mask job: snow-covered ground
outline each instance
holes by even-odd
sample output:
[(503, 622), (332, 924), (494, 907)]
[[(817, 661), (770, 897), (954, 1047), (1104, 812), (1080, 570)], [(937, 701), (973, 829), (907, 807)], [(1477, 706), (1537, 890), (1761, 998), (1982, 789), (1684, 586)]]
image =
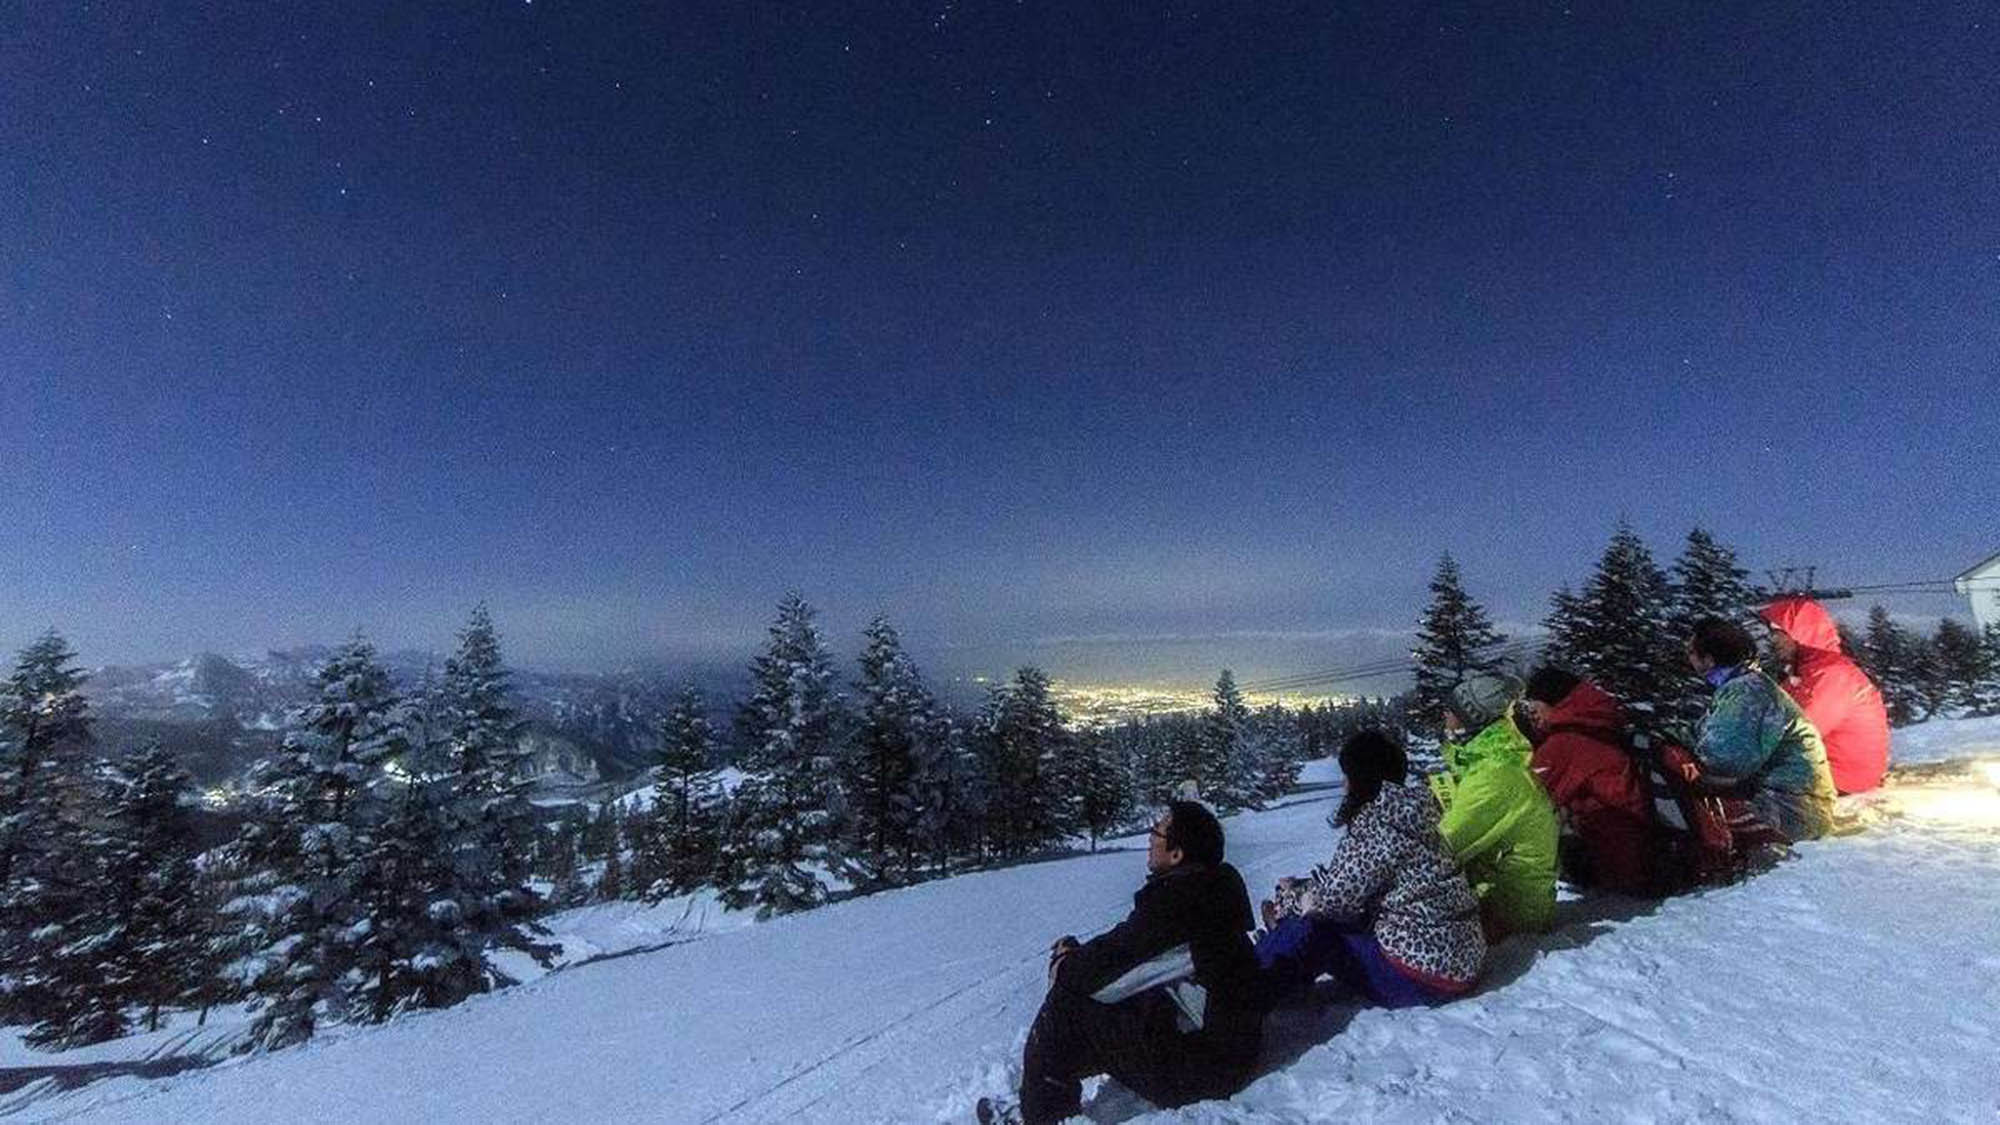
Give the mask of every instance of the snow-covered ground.
[[(1646, 906), (1612, 900), (1565, 900), (1554, 934), (1502, 945), (1480, 994), (1431, 1011), (1289, 1010), (1272, 1017), (1265, 1074), (1233, 1100), (1157, 1115), (1117, 1088), (1101, 1087), (1086, 1106), (1096, 1121), (1994, 1121), (2000, 1110), (2000, 785), (1977, 765), (1920, 772), (1861, 805), (1867, 831), (1802, 846), (1795, 860), (1744, 884)], [(653, 908), (601, 906), (559, 916), (555, 925), (596, 956), (508, 991), (376, 1028), (341, 1031), (301, 1048), (162, 1079), (115, 1077), (67, 1092), (21, 1089), (11, 1103), (23, 1119), (158, 1122), (609, 1121), (698, 1122), (970, 1120), (974, 1098), (1011, 1087), (1024, 1031), (1041, 997), (1046, 944), (1062, 932), (1090, 933), (1121, 917), (1143, 873), (1143, 839), (1113, 841), (1104, 852), (959, 877), (752, 926), (692, 902)], [(1324, 762), (1282, 807), (1228, 821), (1230, 855), (1256, 891), (1325, 854), (1335, 791)], [(1929, 724), (1896, 735), (1899, 760), (2000, 759), (2000, 720)]]
[(1979, 718), (1931, 721), (1892, 731), (1893, 765), (1904, 766), (1958, 759), (1986, 757), (2000, 758), (2000, 716)]

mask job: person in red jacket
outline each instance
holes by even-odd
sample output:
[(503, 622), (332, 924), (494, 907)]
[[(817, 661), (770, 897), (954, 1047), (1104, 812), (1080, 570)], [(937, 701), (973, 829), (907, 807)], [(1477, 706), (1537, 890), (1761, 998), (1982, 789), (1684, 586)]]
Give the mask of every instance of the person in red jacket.
[(1862, 792), (1879, 787), (1888, 765), (1889, 731), (1885, 706), (1878, 688), (1855, 662), (1842, 652), (1836, 623), (1823, 607), (1808, 597), (1789, 596), (1778, 599), (1758, 612), (1771, 628), (1774, 653), (1790, 668), (1783, 685), (1818, 730), (1823, 741), (1836, 789), (1843, 794)]
[(1602, 690), (1564, 669), (1545, 665), (1529, 678), (1523, 704), (1536, 745), (1530, 765), (1573, 830), (1582, 855), (1564, 867), (1571, 881), (1634, 896), (1649, 896), (1657, 891), (1653, 859), (1655, 841), (1648, 802), (1636, 764), (1624, 748), (1624, 719), (1618, 702)]

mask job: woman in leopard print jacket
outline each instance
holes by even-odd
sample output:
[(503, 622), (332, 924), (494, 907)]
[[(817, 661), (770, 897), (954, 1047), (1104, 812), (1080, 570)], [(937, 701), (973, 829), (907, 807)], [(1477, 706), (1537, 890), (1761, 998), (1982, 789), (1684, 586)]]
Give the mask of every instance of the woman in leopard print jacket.
[(1330, 973), (1375, 1003), (1392, 1008), (1431, 1003), (1469, 992), (1483, 967), (1486, 951), (1476, 896), (1438, 832), (1439, 806), (1424, 787), (1405, 785), (1408, 765), (1401, 747), (1380, 731), (1364, 731), (1350, 739), (1339, 755), (1349, 791), (1334, 821), (1346, 828), (1332, 858), (1305, 878), (1281, 880), (1276, 898), (1265, 906), (1271, 928), (1256, 947), (1274, 994), (1304, 990), (1321, 973)]

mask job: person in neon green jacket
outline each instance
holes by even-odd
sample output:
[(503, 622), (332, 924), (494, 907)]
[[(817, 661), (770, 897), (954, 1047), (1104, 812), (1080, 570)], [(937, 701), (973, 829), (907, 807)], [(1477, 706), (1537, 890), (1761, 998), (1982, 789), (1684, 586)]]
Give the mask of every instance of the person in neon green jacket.
[(1557, 817), (1546, 793), (1531, 771), (1532, 746), (1513, 720), (1512, 709), (1524, 689), (1519, 679), (1501, 673), (1470, 676), (1452, 688), (1445, 711), (1444, 756), (1448, 770), (1429, 779), (1444, 810), (1439, 829), (1480, 897), (1482, 921), (1491, 941), (1512, 933), (1546, 931), (1553, 919), (1557, 870)]

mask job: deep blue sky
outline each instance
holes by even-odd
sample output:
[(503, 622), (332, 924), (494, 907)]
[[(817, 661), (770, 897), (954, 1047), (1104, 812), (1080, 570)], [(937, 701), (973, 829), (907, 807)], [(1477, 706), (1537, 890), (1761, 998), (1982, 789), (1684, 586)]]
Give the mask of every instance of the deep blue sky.
[(802, 590), (846, 649), (867, 614), (889, 611), (929, 666), (1207, 673), (1225, 661), (1254, 677), (1341, 662), (1344, 631), (1407, 627), (1438, 552), (1449, 548), (1499, 617), (1537, 620), (1552, 586), (1584, 575), (1621, 512), (1669, 556), (1691, 523), (1705, 523), (1758, 567), (1805, 561), (1850, 584), (1948, 576), (2000, 548), (2000, 66), (2000, 19), (1988, 3), (1535, 5), (1239, 4), (252, 3), (12, 5), (0, 19), (0, 373), (8, 479), (0, 494), (0, 620), (10, 646), (55, 623), (95, 662), (334, 639), (359, 624), (387, 645), (445, 645), (475, 599), (489, 600), (518, 662), (556, 664), (748, 649), (785, 588)]

